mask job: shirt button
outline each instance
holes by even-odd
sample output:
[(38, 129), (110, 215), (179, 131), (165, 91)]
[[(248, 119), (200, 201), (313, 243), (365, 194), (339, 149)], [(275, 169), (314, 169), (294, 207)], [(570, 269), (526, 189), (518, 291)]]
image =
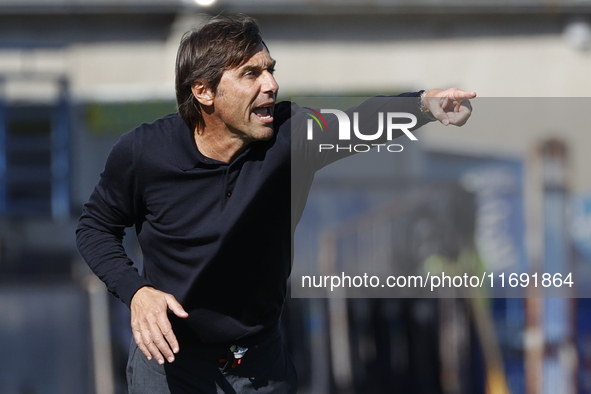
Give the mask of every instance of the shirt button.
[(227, 196), (230, 197), (231, 197), (232, 193), (231, 192), (227, 192)]

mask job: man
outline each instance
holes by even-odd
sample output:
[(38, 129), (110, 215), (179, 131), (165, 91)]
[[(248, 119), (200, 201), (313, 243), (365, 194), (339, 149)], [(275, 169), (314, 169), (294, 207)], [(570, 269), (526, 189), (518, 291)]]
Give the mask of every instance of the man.
[[(109, 291), (129, 306), (134, 339), (128, 364), (129, 393), (212, 393), (219, 392), (294, 393), (297, 386), (295, 371), (281, 343), (278, 326), (291, 266), (292, 223), (298, 221), (315, 170), (337, 159), (310, 152), (303, 138), (292, 139), (292, 129), (304, 120), (302, 108), (288, 103), (276, 103), (278, 85), (273, 76), (275, 63), (261, 37), (257, 24), (250, 18), (232, 19), (218, 16), (198, 30), (186, 33), (179, 47), (176, 68), (176, 86), (178, 113), (141, 126), (122, 136), (110, 154), (100, 180), (84, 209), (77, 231), (77, 243), (81, 253), (91, 268), (106, 284)], [(466, 100), (476, 95), (455, 89), (445, 91), (434, 89), (423, 95), (419, 92), (406, 94), (404, 103), (387, 98), (384, 104), (417, 114), (419, 127), (433, 117), (445, 124), (463, 125), (471, 113)], [(126, 255), (121, 243), (125, 228), (135, 225), (144, 260), (144, 271), (140, 276)], [(290, 180), (290, 159), (293, 144), (296, 152), (312, 155), (310, 168), (300, 180)], [(290, 210), (290, 199), (299, 206), (295, 213)], [(427, 97), (440, 97), (433, 102)]]

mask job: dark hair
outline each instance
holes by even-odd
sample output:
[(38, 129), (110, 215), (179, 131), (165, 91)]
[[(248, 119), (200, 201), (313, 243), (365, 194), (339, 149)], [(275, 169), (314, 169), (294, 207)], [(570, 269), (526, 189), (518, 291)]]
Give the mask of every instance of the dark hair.
[(239, 66), (248, 58), (253, 48), (263, 42), (257, 22), (252, 18), (245, 16), (239, 16), (235, 18), (218, 16), (213, 18), (199, 29), (189, 31), (183, 36), (177, 53), (175, 86), (178, 112), (185, 122), (191, 129), (204, 127), (204, 123), (200, 104), (192, 93), (191, 87), (197, 81), (201, 81), (215, 93), (222, 75), (225, 70)]

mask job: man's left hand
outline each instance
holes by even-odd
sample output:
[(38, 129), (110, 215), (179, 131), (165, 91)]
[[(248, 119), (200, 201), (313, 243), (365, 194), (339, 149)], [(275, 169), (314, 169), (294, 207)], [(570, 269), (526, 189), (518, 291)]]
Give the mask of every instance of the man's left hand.
[(456, 88), (451, 88), (446, 90), (438, 89), (433, 89), (426, 91), (422, 98), (423, 107), (427, 109), (436, 119), (444, 125), (452, 125), (461, 126), (466, 123), (471, 114), (472, 108), (469, 99), (476, 97), (476, 93), (464, 91)]

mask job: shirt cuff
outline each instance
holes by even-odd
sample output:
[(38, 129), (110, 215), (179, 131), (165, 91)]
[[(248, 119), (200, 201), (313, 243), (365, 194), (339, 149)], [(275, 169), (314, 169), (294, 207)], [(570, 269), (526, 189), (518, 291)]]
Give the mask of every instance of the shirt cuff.
[(130, 272), (125, 275), (119, 279), (117, 286), (117, 293), (120, 299), (130, 308), (131, 301), (136, 292), (141, 288), (147, 286), (152, 286), (150, 282), (136, 272)]

